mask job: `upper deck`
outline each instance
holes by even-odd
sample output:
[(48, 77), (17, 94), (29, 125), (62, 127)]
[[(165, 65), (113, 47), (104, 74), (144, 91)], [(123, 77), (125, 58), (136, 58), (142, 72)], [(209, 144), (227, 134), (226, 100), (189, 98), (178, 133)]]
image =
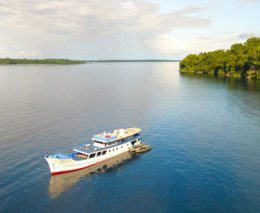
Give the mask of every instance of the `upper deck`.
[(99, 142), (106, 143), (112, 142), (118, 140), (132, 136), (141, 132), (141, 129), (139, 128), (129, 128), (125, 129), (117, 129), (112, 132), (107, 132), (107, 131), (97, 134), (92, 137), (92, 139), (95, 143), (95, 141)]
[(132, 140), (140, 138), (141, 137), (134, 137), (141, 132), (141, 129), (139, 128), (127, 128), (129, 129), (124, 129), (116, 131), (116, 129), (113, 133), (109, 133), (111, 134), (110, 137), (106, 137), (105, 133), (107, 134), (107, 132), (101, 133), (96, 135), (94, 135), (92, 139), (94, 143), (90, 144), (83, 144), (75, 147), (73, 150), (79, 153), (85, 154), (89, 154), (96, 151), (100, 151), (105, 149), (110, 148), (119, 144), (124, 143), (125, 143), (127, 139)]

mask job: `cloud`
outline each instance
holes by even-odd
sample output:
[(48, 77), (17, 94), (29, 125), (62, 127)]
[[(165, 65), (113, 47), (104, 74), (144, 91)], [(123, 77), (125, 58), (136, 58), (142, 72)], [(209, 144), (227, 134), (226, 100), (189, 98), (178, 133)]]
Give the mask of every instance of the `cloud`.
[(200, 37), (189, 38), (189, 39), (185, 38), (177, 37), (171, 34), (165, 34), (157, 36), (153, 41), (146, 41), (150, 44), (152, 44), (151, 47), (157, 51), (159, 51), (163, 54), (168, 55), (178, 55), (184, 57), (190, 53), (194, 53), (196, 54), (202, 52), (206, 52), (221, 49), (229, 49), (232, 44), (245, 42), (246, 38), (252, 37), (248, 34), (246, 34), (224, 33), (226, 34), (220, 33), (222, 34), (207, 35)]
[(190, 15), (201, 12), (204, 8), (192, 6), (180, 10), (162, 14), (159, 13), (160, 5), (155, 3), (150, 3), (142, 1), (131, 0), (127, 1), (121, 1), (107, 0), (101, 3), (95, 0), (91, 0), (85, 1), (81, 0), (71, 1), (67, 0), (59, 1), (43, 1), (39, 2), (27, 0), (22, 1), (10, 0), (8, 3), (2, 4), (0, 8), (1, 25), (8, 24), (12, 24), (16, 27), (29, 27), (32, 29), (54, 34), (58, 33), (65, 34), (63, 32), (75, 34), (79, 33), (94, 34), (110, 34), (124, 31), (137, 32), (150, 31), (154, 32), (169, 31), (175, 28), (190, 27), (201, 27), (208, 26), (210, 22), (208, 19), (198, 17), (195, 15)]
[(255, 37), (258, 36), (254, 33), (241, 33), (243, 34), (239, 34), (238, 37), (240, 39), (246, 39), (251, 37)]
[(255, 3), (260, 2), (260, 0), (239, 0), (242, 2), (251, 3)]
[(9, 53), (8, 51), (0, 50), (0, 58), (2, 58), (6, 57)]
[(146, 41), (150, 48), (160, 52), (161, 53), (165, 55), (169, 55), (186, 54), (187, 52), (192, 50), (188, 44), (188, 43), (183, 40), (178, 38), (173, 35), (169, 34), (161, 34), (151, 39)]
[(24, 49), (19, 55), (35, 56), (40, 54), (28, 50), (33, 49), (39, 49), (45, 55), (51, 52), (51, 48), (59, 49), (59, 53), (68, 51), (61, 51), (70, 48), (77, 43), (81, 43), (81, 48), (87, 48), (95, 43), (98, 44), (110, 39), (112, 41), (115, 37), (122, 41), (138, 37), (138, 43), (142, 43), (148, 47), (147, 41), (153, 41), (160, 36), (181, 28), (195, 28), (208, 27), (211, 22), (209, 19), (201, 17), (201, 13), (207, 8), (195, 6), (188, 6), (181, 9), (163, 13), (160, 10), (160, 4), (143, 1), (133, 0), (107, 0), (102, 2), (95, 0), (77, 0), (73, 1), (67, 0), (55, 0), (51, 1), (45, 0), (41, 1), (27, 0), (10, 0), (0, 2), (0, 26), (2, 33), (0, 36), (0, 40), (11, 40), (13, 47), (17, 51)]
[(39, 51), (34, 50), (32, 51), (17, 51), (19, 52), (12, 51), (0, 50), (0, 58), (5, 58), (10, 57), (11, 54), (13, 56), (11, 57), (18, 58), (36, 58), (41, 57), (42, 53)]
[(39, 51), (33, 50), (35, 51), (20, 51), (17, 53), (17, 57), (20, 58), (35, 58), (40, 57), (42, 53)]

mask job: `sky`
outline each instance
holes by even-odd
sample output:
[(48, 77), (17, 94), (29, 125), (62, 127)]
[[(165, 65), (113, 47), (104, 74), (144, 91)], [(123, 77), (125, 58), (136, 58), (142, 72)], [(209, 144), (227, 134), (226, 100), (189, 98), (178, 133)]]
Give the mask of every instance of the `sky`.
[(13, 58), (62, 58), (94, 60), (105, 59), (181, 59), (191, 53), (196, 53), (220, 49), (228, 49), (233, 43), (244, 42), (248, 38), (254, 36), (260, 36), (260, 0), (163, 0), (64, 0), (0, 0), (0, 58), (8, 57)]

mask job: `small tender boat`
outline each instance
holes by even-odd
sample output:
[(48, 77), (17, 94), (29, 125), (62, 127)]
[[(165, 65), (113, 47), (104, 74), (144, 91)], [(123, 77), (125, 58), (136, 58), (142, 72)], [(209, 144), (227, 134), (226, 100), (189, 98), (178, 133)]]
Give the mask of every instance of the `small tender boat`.
[(83, 144), (73, 148), (73, 152), (68, 154), (57, 153), (50, 155), (46, 155), (45, 158), (48, 163), (50, 170), (51, 174), (54, 175), (71, 172), (83, 169), (89, 167), (123, 153), (130, 151), (135, 147), (139, 147), (142, 145), (141, 140), (140, 134), (141, 130), (140, 128), (129, 128), (127, 129), (117, 129), (112, 132), (104, 132), (97, 134), (92, 137), (92, 143)]

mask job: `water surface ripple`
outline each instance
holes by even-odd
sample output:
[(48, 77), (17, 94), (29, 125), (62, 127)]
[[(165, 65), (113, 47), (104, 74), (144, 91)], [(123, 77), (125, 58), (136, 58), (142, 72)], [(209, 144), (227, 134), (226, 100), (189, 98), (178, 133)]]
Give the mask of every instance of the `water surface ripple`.
[[(178, 63), (99, 63), (63, 66), (53, 65), (21, 65), (0, 67), (0, 143), (1, 147), (0, 164), (0, 212), (50, 212), (54, 211), (75, 212), (221, 212), (260, 212), (260, 82), (229, 79), (225, 80), (207, 77), (178, 75)], [(120, 163), (117, 167), (91, 175), (84, 171), (57, 178), (50, 177), (47, 165), (43, 158), (45, 150), (52, 152), (61, 151), (90, 139), (93, 134), (107, 129), (140, 126), (143, 130), (143, 141), (152, 145), (152, 151), (126, 161), (122, 159), (110, 163), (114, 165)]]

